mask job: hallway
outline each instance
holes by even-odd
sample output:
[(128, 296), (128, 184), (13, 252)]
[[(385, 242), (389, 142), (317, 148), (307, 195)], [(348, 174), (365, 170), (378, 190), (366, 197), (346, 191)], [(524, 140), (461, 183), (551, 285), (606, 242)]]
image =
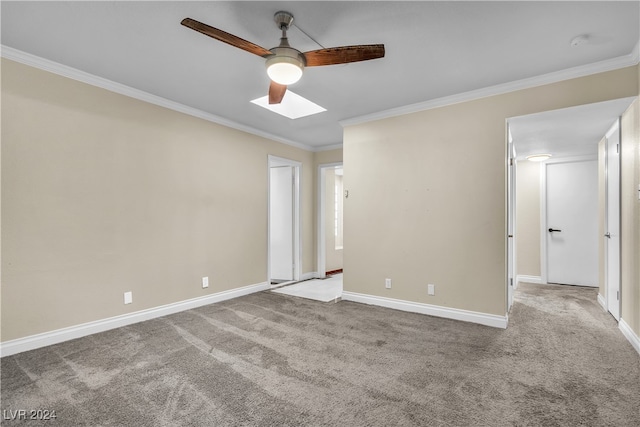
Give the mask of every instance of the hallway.
[(323, 279), (313, 279), (285, 286), (272, 290), (272, 292), (310, 299), (323, 302), (336, 301), (340, 299), (342, 294), (342, 287), (343, 283), (342, 274), (336, 274)]

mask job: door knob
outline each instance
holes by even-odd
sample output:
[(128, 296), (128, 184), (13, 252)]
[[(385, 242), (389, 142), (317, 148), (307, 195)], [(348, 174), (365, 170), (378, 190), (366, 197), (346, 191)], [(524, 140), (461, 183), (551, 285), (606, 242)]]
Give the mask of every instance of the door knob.
[(550, 232), (560, 232), (563, 230), (550, 228), (547, 230)]
[(611, 235), (608, 231), (604, 236), (608, 238), (611, 238)]

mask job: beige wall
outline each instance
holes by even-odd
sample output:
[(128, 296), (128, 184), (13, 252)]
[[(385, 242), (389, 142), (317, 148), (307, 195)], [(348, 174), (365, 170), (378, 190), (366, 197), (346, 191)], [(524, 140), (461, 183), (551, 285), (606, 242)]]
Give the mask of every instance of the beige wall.
[[(315, 154), (146, 103), (3, 59), (2, 73), (2, 342), (9, 340), (263, 282), (267, 280), (267, 156), (271, 154), (299, 161), (303, 164), (302, 184), (303, 272), (315, 271)], [(133, 305), (123, 305), (123, 292), (133, 291)], [(201, 289), (202, 276), (209, 276), (210, 288)]]
[[(505, 120), (509, 117), (638, 95), (637, 66), (618, 70), (429, 110), (347, 127), (344, 136), (345, 186), (350, 195), (345, 204), (344, 290), (348, 291), (499, 315), (506, 313), (506, 165)], [(427, 296), (427, 283), (436, 284), (436, 296)], [(384, 278), (393, 278), (393, 289), (384, 289)]]
[(314, 159), (315, 169), (317, 170), (320, 165), (334, 163), (339, 163), (343, 161), (343, 149), (341, 148), (339, 149), (330, 150), (324, 151), (319, 151), (314, 153)]
[[(13, 339), (266, 281), (267, 155), (271, 154), (303, 162), (303, 272), (316, 271), (317, 165), (342, 161), (342, 149), (311, 153), (162, 108), (2, 59), (2, 342)], [(636, 95), (640, 84), (639, 67), (629, 68), (346, 128), (345, 132), (345, 188), (351, 191), (345, 204), (346, 290), (495, 314), (505, 312), (505, 163), (504, 120), (508, 117)], [(628, 228), (633, 231), (632, 260), (623, 260), (625, 297), (621, 316), (640, 333), (640, 281), (638, 271), (640, 232), (637, 201)], [(623, 175), (631, 163), (636, 186), (639, 181), (638, 134), (640, 107), (625, 120), (635, 120), (635, 150), (630, 163), (624, 154)], [(133, 291), (134, 304), (122, 305), (124, 291)], [(426, 283), (436, 283), (436, 297), (426, 297)], [(394, 278), (392, 290), (384, 290), (384, 277)], [(210, 288), (202, 290), (199, 278), (210, 277)], [(622, 200), (631, 201), (629, 191)]]
[(536, 162), (520, 161), (517, 165), (516, 200), (516, 215), (517, 275), (541, 277), (540, 243), (540, 194), (541, 164)]
[(621, 317), (634, 331), (636, 336), (640, 336), (640, 202), (638, 198), (638, 186), (640, 182), (640, 106), (637, 99), (628, 110), (622, 115), (621, 136), (621, 261), (622, 266), (621, 275), (621, 286), (622, 304)]

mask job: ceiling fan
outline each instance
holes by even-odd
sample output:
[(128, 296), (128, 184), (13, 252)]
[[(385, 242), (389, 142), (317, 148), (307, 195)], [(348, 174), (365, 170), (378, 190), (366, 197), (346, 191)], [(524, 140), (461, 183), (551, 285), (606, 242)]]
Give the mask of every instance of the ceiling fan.
[(269, 91), (269, 104), (280, 104), (287, 90), (287, 86), (298, 81), (302, 75), (304, 67), (340, 64), (370, 60), (384, 57), (385, 51), (383, 44), (345, 46), (319, 49), (302, 53), (289, 45), (286, 32), (290, 27), (294, 18), (290, 12), (280, 11), (273, 16), (275, 21), (282, 34), (279, 45), (269, 50), (231, 34), (190, 18), (183, 19), (180, 24), (220, 41), (262, 57), (266, 59), (267, 73), (271, 80)]

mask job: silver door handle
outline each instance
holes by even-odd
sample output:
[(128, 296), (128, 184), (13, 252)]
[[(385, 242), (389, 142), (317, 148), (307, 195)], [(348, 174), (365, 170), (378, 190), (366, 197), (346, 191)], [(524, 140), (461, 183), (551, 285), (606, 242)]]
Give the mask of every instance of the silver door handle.
[(611, 235), (608, 231), (604, 236), (608, 238), (611, 238)]
[(553, 232), (560, 232), (563, 230), (550, 228), (547, 230), (552, 233)]

